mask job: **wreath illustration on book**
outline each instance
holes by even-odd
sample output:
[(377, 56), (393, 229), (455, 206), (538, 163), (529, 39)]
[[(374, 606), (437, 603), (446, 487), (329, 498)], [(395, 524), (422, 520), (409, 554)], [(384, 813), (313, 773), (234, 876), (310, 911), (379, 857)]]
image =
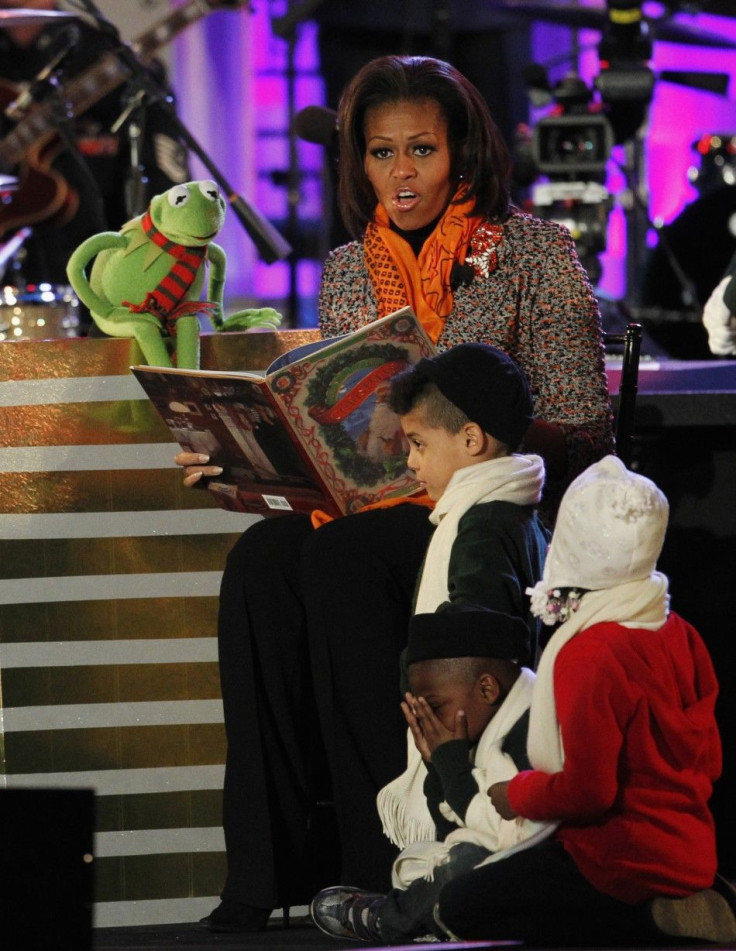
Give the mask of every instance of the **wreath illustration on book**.
[(309, 416), (321, 425), (324, 439), (334, 456), (335, 464), (345, 475), (361, 485), (372, 486), (388, 477), (392, 479), (399, 477), (406, 469), (406, 446), (398, 418), (390, 409), (385, 399), (391, 378), (410, 366), (409, 353), (405, 348), (384, 344), (366, 344), (345, 354), (338, 355), (316, 371), (307, 385), (306, 403)]

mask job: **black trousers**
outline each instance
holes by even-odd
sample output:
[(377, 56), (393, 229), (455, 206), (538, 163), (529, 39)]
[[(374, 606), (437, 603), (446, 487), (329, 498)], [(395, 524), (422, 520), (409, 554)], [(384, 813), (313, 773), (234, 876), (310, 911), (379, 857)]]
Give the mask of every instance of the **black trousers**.
[[(376, 792), (405, 768), (405, 724), (399, 708), (398, 656), (405, 645), (414, 586), (431, 532), (427, 508), (406, 504), (340, 519), (314, 530), (305, 516), (283, 516), (256, 523), (243, 534), (230, 553), (222, 581), (218, 632), (220, 671), (228, 747), (222, 808), (229, 874), (221, 897), (265, 908), (304, 903), (320, 888), (341, 881), (372, 890), (388, 892), (391, 865), (396, 852), (382, 833), (375, 805)], [(331, 833), (316, 802), (334, 800), (339, 846), (337, 861), (330, 861)]]
[(437, 912), (441, 922), (450, 933), (461, 940), (521, 940), (533, 946), (624, 946), (646, 943), (661, 943), (664, 937), (653, 925), (646, 905), (631, 905), (617, 900), (595, 889), (578, 870), (574, 862), (559, 842), (551, 841), (517, 853), (501, 861), (480, 867), (447, 883), (440, 893)]

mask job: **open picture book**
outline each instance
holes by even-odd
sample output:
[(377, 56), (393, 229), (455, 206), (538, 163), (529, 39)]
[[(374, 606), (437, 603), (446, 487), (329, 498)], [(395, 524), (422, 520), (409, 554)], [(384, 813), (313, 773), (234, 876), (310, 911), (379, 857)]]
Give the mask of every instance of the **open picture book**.
[(434, 348), (410, 308), (404, 308), (348, 334), (311, 343), (281, 355), (264, 373), (166, 368), (143, 365), (130, 367), (182, 449), (209, 455), (211, 464), (223, 467), (222, 475), (202, 481), (223, 508), (266, 515), (322, 510), (335, 517), (357, 511), (367, 504), (419, 494), (419, 487), (406, 465), (407, 445), (397, 416), (389, 409), (386, 398), (391, 378), (422, 359), (433, 355)]

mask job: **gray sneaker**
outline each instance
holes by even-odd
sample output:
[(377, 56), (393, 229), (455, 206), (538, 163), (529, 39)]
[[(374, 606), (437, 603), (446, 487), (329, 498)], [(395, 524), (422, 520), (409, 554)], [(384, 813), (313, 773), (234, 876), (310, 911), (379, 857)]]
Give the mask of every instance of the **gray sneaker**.
[(697, 892), (685, 898), (654, 897), (650, 904), (652, 919), (659, 930), (668, 936), (698, 939), (724, 945), (733, 945), (736, 941), (736, 892), (731, 885), (720, 878), (714, 888)]
[(348, 886), (334, 886), (322, 890), (315, 896), (310, 905), (310, 914), (315, 924), (325, 933), (335, 937), (383, 943), (379, 928), (379, 919), (386, 895), (363, 891), (357, 888)]

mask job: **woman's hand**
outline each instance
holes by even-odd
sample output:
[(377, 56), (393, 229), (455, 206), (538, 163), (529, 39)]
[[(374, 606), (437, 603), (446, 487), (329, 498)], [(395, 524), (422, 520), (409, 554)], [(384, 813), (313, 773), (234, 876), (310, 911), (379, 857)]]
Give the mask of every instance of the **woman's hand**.
[(517, 814), (511, 805), (508, 798), (508, 781), (503, 781), (492, 784), (488, 790), (488, 794), (495, 809), (502, 819), (511, 820), (517, 817)]
[(208, 466), (209, 456), (205, 454), (186, 452), (182, 451), (175, 456), (174, 460), (177, 465), (184, 467), (185, 471), (185, 475), (183, 482), (184, 486), (189, 487), (193, 486), (200, 481), (203, 476), (207, 477), (220, 475), (223, 471), (222, 467), (216, 466)]

